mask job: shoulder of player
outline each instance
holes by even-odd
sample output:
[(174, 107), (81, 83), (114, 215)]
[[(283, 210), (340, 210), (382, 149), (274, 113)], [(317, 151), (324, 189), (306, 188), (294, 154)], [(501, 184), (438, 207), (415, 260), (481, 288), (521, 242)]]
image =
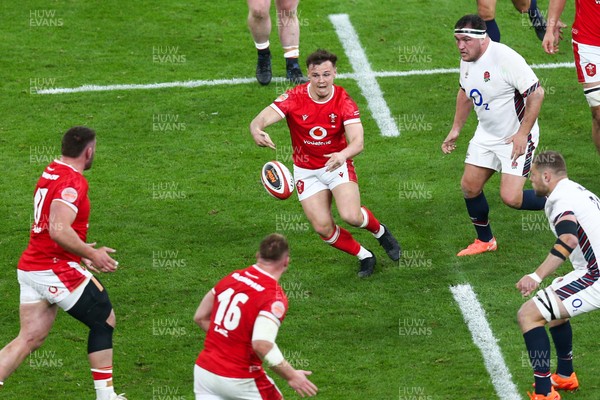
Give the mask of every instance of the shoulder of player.
[(493, 46), (490, 47), (495, 60), (498, 64), (513, 65), (515, 59), (524, 60), (523, 56), (515, 50), (507, 45), (502, 43), (492, 42)]

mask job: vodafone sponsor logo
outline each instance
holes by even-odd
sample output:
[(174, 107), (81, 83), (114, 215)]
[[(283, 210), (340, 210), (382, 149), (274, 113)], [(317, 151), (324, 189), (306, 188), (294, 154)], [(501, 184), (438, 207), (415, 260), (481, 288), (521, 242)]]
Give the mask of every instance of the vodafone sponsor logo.
[(327, 145), (331, 144), (331, 140), (330, 140), (323, 142), (318, 142), (314, 141), (304, 140), (304, 144), (311, 145), (320, 146)]
[(327, 131), (325, 128), (318, 126), (312, 128), (309, 132), (310, 136), (316, 140), (321, 140), (327, 136)]

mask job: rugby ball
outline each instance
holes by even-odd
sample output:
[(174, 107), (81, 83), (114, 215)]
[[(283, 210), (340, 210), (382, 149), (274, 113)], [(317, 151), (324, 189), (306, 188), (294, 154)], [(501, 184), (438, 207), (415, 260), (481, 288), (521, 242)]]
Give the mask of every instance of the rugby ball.
[(267, 192), (272, 196), (281, 200), (289, 198), (294, 190), (294, 178), (286, 166), (278, 161), (269, 161), (262, 167), (261, 178), (262, 183)]

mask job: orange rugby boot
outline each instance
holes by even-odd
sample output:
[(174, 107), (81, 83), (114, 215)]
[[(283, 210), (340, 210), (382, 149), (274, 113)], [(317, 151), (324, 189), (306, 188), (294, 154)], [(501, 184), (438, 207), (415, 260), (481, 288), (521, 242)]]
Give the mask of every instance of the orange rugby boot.
[(497, 250), (497, 243), (495, 238), (492, 238), (492, 240), (488, 242), (484, 242), (478, 239), (477, 239), (471, 244), (466, 248), (460, 251), (456, 256), (464, 256), (480, 254), (485, 252), (489, 252)]
[(559, 393), (554, 390), (554, 388), (552, 388), (550, 393), (547, 395), (532, 393), (527, 392), (527, 396), (528, 394), (530, 400), (561, 400), (561, 397)]
[(572, 392), (578, 390), (579, 386), (578, 380), (576, 375), (574, 372), (567, 378), (562, 377), (557, 374), (551, 374), (551, 382), (554, 389), (561, 390), (571, 391)]

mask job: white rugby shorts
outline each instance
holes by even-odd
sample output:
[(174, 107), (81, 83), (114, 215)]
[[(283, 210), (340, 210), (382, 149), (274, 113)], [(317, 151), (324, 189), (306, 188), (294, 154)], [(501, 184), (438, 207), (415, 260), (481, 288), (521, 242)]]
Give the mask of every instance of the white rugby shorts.
[(572, 40), (575, 63), (579, 83), (589, 83), (600, 82), (600, 47), (583, 44), (573, 41)]
[(225, 400), (229, 399), (252, 400), (279, 400), (283, 398), (280, 392), (273, 381), (264, 372), (260, 378), (234, 378), (222, 377), (195, 365), (194, 368), (194, 391), (196, 400)]
[(534, 155), (535, 149), (538, 143), (538, 135), (529, 134), (528, 142), (525, 154), (521, 155), (513, 164), (511, 157), (511, 153), (513, 147), (512, 143), (507, 144), (503, 143), (489, 146), (482, 145), (471, 140), (466, 153), (465, 163), (494, 170), (506, 174), (527, 177), (529, 174)]
[(562, 318), (571, 317), (596, 310), (600, 308), (600, 279), (595, 278), (589, 274), (587, 270), (578, 269), (572, 271), (563, 277), (555, 280), (550, 286), (554, 291), (565, 307), (569, 315), (567, 316), (561, 316)]
[(301, 201), (323, 190), (332, 190), (339, 185), (344, 183), (351, 182), (357, 183), (357, 178), (353, 162), (352, 160), (347, 160), (346, 163), (334, 170), (329, 172), (326, 171), (326, 167), (314, 170), (301, 168), (294, 165), (294, 179), (299, 200)]
[(53, 270), (33, 271), (29, 271), (17, 270), (20, 287), (20, 303), (23, 304), (35, 303), (41, 301), (46, 300), (51, 304), (57, 304), (67, 312), (78, 300), (85, 287), (93, 275), (76, 262), (69, 262), (68, 265), (73, 269), (72, 273), (84, 276), (85, 280), (75, 288), (68, 288), (60, 278)]

